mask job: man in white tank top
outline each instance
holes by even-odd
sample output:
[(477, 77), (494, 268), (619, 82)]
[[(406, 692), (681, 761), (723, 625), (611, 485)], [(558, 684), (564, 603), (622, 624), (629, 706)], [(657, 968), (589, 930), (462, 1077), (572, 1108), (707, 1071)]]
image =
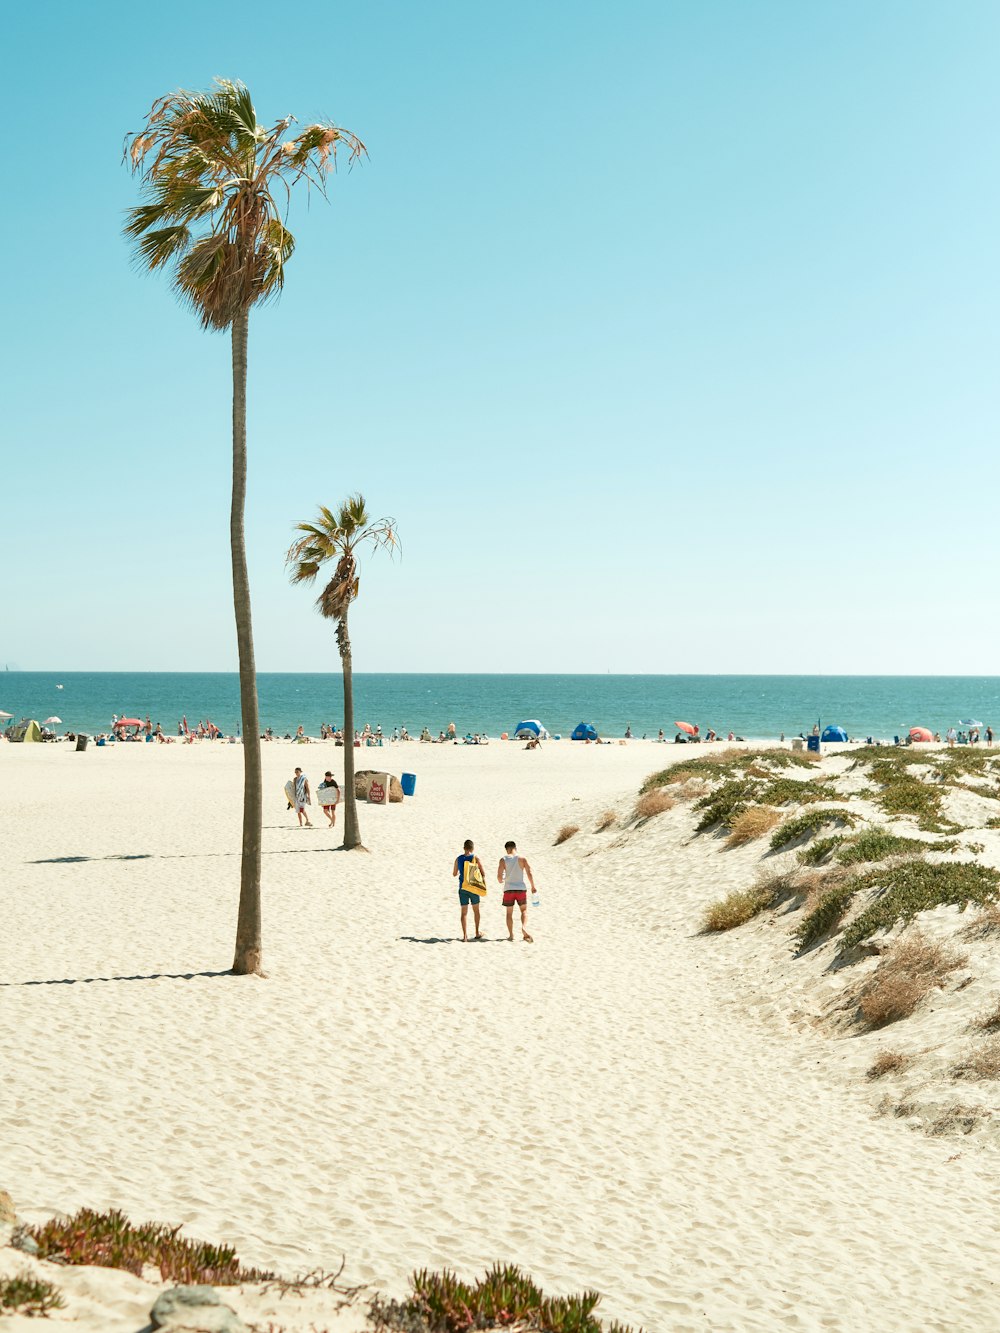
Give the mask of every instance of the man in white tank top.
[(534, 941), (527, 931), (527, 889), (524, 878), (526, 874), (533, 895), (536, 891), (530, 865), (525, 858), (518, 856), (515, 843), (510, 841), (505, 844), (506, 855), (499, 859), (497, 879), (504, 889), (502, 902), (506, 910), (506, 920), (509, 940), (514, 941), (513, 924), (513, 914), (515, 905), (519, 907), (523, 940), (530, 943)]

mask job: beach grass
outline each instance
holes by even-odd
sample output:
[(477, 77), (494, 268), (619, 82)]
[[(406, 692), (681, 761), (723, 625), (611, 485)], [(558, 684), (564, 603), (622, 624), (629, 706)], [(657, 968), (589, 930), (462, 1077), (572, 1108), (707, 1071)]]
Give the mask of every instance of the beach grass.
[(57, 1287), (46, 1279), (35, 1276), (30, 1270), (26, 1269), (20, 1273), (0, 1280), (0, 1314), (19, 1315), (29, 1318), (46, 1317), (54, 1310), (64, 1308), (65, 1301)]
[(912, 1057), (902, 1051), (886, 1049), (879, 1054), (868, 1069), (866, 1075), (869, 1080), (877, 1080), (886, 1076), (900, 1073), (907, 1069), (912, 1063)]
[(970, 1047), (962, 1058), (952, 1068), (952, 1075), (956, 1078), (979, 1080), (995, 1080), (1000, 1078), (1000, 1036), (993, 1036), (985, 1041)]
[(727, 841), (727, 846), (739, 846), (762, 837), (773, 829), (781, 817), (779, 811), (767, 805), (750, 806), (732, 820)]
[(967, 958), (917, 932), (898, 941), (886, 952), (875, 971), (857, 988), (858, 1013), (869, 1028), (879, 1028), (910, 1016), (930, 992), (940, 987), (951, 973), (965, 964)]
[(662, 790), (651, 790), (640, 795), (636, 803), (634, 814), (637, 819), (645, 820), (672, 809), (676, 803), (675, 799), (669, 792)]
[(579, 831), (579, 825), (565, 824), (557, 831), (553, 845), (558, 846), (570, 839)]

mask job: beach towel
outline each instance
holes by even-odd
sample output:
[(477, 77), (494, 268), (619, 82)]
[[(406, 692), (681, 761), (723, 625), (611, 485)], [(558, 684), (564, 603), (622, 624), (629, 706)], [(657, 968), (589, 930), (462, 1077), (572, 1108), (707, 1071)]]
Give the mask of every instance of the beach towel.
[(297, 806), (304, 806), (311, 803), (310, 799), (307, 792), (307, 777), (303, 774), (298, 777), (295, 782), (295, 802)]
[(483, 874), (474, 858), (470, 857), (465, 863), (464, 872), (464, 882), (462, 886), (465, 890), (481, 897), (487, 894), (486, 884)]

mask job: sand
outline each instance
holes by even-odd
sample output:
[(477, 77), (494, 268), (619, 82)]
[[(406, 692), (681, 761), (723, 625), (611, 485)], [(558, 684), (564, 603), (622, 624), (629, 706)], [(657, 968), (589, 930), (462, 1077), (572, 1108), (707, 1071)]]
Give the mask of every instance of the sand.
[[(0, 932), (0, 1182), (29, 1221), (88, 1205), (182, 1224), (193, 1237), (234, 1242), (244, 1262), (289, 1272), (347, 1262), (345, 1277), (398, 1294), (413, 1268), (451, 1266), (470, 1277), (496, 1259), (519, 1261), (549, 1290), (600, 1289), (603, 1313), (649, 1329), (984, 1329), (996, 1326), (993, 1226), (1000, 1197), (992, 1151), (965, 1152), (874, 1116), (843, 1041), (819, 1040), (794, 1019), (798, 996), (754, 989), (751, 960), (697, 933), (703, 905), (747, 879), (748, 855), (689, 843), (691, 812), (679, 807), (628, 835), (591, 832), (604, 809), (628, 812), (642, 778), (680, 750), (638, 742), (602, 747), (552, 743), (535, 753), (495, 742), (488, 747), (401, 746), (363, 751), (363, 765), (418, 774), (414, 800), (360, 811), (368, 855), (338, 853), (332, 831), (298, 829), (280, 790), (297, 763), (318, 783), (324, 768), (343, 769), (334, 746), (265, 746), (264, 980), (228, 976), (235, 927), (242, 755), (236, 746), (121, 746), (75, 754), (66, 746), (0, 746), (0, 799), (5, 837), (4, 931)], [(508, 836), (532, 862), (543, 900), (529, 921), (535, 944), (508, 943), (493, 873)], [(461, 944), (452, 863), (464, 837), (474, 837), (490, 878), (483, 944)], [(77, 1329), (133, 1330), (137, 1303), (116, 1314), (107, 1303), (96, 1313), (78, 1310)], [(570, 821), (582, 832), (555, 849), (554, 832)]]

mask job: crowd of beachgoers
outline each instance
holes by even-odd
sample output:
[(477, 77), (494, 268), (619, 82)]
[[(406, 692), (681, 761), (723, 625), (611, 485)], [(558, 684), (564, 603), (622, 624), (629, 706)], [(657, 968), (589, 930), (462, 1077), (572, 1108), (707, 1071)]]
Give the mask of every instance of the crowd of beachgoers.
[[(143, 718), (114, 714), (107, 729), (91, 737), (98, 745), (119, 742), (146, 742), (165, 744), (216, 741), (232, 744), (240, 744), (239, 728), (227, 734), (210, 717), (190, 725), (185, 714), (176, 724), (176, 733), (165, 731), (160, 722), (153, 722), (148, 714)], [(817, 724), (807, 733), (804, 729), (787, 737), (793, 744), (819, 740), (872, 745), (928, 743), (993, 746), (994, 733), (991, 726), (980, 723), (948, 727), (945, 732), (915, 727), (903, 735), (890, 738), (851, 737), (840, 727), (821, 732)], [(369, 723), (354, 732), (354, 746), (361, 747), (414, 742), (437, 744), (487, 745), (491, 739), (485, 731), (460, 733), (451, 721), (435, 735), (426, 725), (415, 738), (403, 724), (386, 733), (379, 722), (373, 729)], [(703, 733), (698, 725), (674, 723), (674, 732), (668, 736), (662, 727), (655, 736), (646, 730), (636, 735), (628, 723), (618, 742), (637, 740), (689, 744), (742, 743), (748, 740), (774, 742), (774, 738), (747, 738), (730, 729), (724, 736), (709, 726)], [(340, 747), (345, 743), (343, 727), (322, 721), (318, 736), (308, 734), (300, 723), (294, 731), (279, 732), (268, 726), (261, 733), (262, 742), (311, 743), (329, 741)], [(11, 719), (0, 738), (15, 742), (27, 738), (45, 741), (67, 740), (74, 742), (81, 733), (69, 729), (60, 735), (47, 723), (41, 725), (23, 717), (18, 724)], [(550, 739), (561, 740), (536, 722), (526, 731), (521, 723), (512, 733), (500, 732), (499, 740), (525, 740), (533, 749)], [(582, 723), (570, 738), (590, 744), (612, 744), (614, 739), (601, 735), (595, 727)], [(776, 739), (781, 745), (787, 741), (784, 730)], [(28, 728), (37, 728), (37, 734), (26, 737)], [(586, 735), (579, 734), (586, 725)]]

